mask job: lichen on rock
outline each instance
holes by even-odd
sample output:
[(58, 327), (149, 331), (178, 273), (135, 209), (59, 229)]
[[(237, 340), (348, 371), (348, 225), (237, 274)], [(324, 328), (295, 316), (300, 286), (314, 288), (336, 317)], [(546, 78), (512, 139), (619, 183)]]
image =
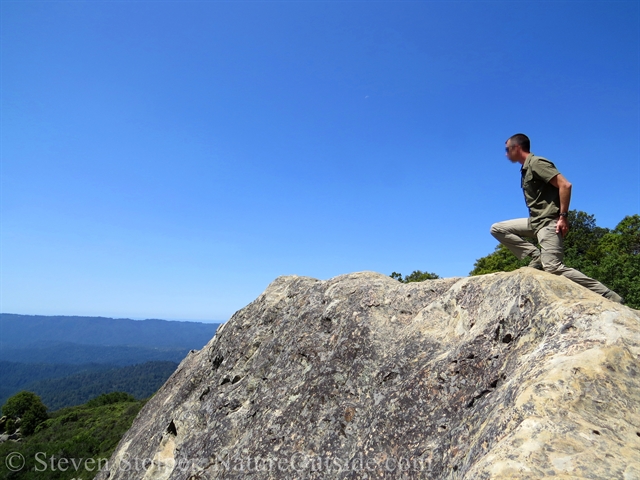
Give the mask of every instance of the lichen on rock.
[(640, 478), (640, 318), (639, 312), (609, 301), (561, 277), (526, 268), (514, 272), (404, 284), (378, 273), (360, 272), (322, 281), (306, 277), (290, 276), (277, 278), (257, 299), (234, 315), (202, 350), (189, 354), (159, 392), (148, 402), (97, 479), (312, 479), (422, 478), (426, 479), (563, 478)]

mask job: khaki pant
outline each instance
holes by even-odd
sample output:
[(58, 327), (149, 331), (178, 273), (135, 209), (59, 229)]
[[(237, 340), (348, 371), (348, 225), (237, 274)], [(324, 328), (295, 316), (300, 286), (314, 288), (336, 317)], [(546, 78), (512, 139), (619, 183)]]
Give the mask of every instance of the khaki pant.
[[(520, 261), (529, 255), (536, 259), (539, 255), (544, 271), (558, 275), (562, 275), (600, 295), (605, 295), (610, 291), (605, 285), (583, 274), (578, 270), (567, 267), (563, 264), (563, 238), (561, 234), (556, 232), (556, 220), (536, 233), (531, 229), (528, 218), (522, 218), (495, 223), (491, 227), (491, 233), (497, 240), (508, 248)], [(537, 238), (540, 249), (524, 239), (521, 237)]]

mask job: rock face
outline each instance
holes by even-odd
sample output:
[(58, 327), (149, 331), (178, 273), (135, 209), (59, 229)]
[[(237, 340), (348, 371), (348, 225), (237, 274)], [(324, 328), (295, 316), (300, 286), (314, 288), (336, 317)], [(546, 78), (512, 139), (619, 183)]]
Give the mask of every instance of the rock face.
[(640, 479), (640, 313), (609, 301), (565, 279), (525, 267), (515, 272), (402, 284), (378, 273), (360, 272), (323, 281), (295, 276), (277, 278), (255, 301), (235, 314), (201, 351), (190, 353), (163, 387), (142, 410), (98, 479), (313, 479), (422, 478), (426, 479), (563, 478)]

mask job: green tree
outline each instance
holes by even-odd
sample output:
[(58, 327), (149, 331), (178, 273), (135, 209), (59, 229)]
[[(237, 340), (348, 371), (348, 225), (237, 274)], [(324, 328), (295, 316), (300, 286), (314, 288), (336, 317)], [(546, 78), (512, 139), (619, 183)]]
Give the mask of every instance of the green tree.
[(39, 396), (31, 392), (26, 391), (22, 391), (9, 398), (2, 408), (2, 413), (15, 425), (20, 417), (20, 430), (23, 435), (30, 435), (35, 432), (36, 427), (48, 418), (46, 406), (42, 402)]
[(529, 264), (529, 259), (520, 260), (502, 244), (498, 244), (493, 253), (475, 261), (474, 268), (470, 273), (470, 275), (480, 275), (502, 271), (506, 272), (515, 270)]
[[(95, 476), (100, 465), (105, 465), (122, 436), (130, 427), (135, 417), (146, 401), (122, 401), (111, 403), (117, 397), (125, 399), (123, 395), (114, 395), (106, 399), (109, 403), (91, 407), (87, 404), (63, 409), (51, 412), (49, 419), (41, 423), (33, 434), (22, 438), (20, 442), (8, 442), (0, 443), (0, 479), (41, 480), (56, 480), (89, 479)], [(82, 462), (78, 469), (68, 461), (66, 470), (47, 468), (44, 472), (41, 463), (35, 459), (54, 459), (56, 463), (61, 459), (76, 460)], [(19, 452), (25, 460), (25, 467), (16, 472), (8, 470), (9, 465), (4, 460), (9, 455), (14, 455)], [(96, 461), (88, 465), (80, 459)]]
[(599, 262), (599, 244), (604, 235), (609, 234), (609, 229), (596, 226), (595, 217), (584, 212), (571, 210), (568, 218), (570, 229), (564, 240), (564, 263), (568, 266), (579, 270), (588, 275), (587, 271), (594, 265)]
[(403, 277), (401, 273), (394, 272), (389, 276), (403, 283), (420, 282), (427, 280), (440, 278), (436, 273), (423, 272), (419, 270), (415, 270), (409, 275)]
[(640, 309), (640, 215), (627, 216), (612, 230), (603, 235), (598, 244), (594, 254), (596, 261), (584, 268), (584, 273), (600, 281), (623, 297), (626, 305), (636, 309)]

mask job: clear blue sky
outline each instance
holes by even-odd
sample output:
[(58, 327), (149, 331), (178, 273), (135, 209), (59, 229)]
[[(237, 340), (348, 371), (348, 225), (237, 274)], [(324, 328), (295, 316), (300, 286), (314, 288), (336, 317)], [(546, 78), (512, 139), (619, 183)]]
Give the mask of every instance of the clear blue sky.
[(419, 268), (446, 277), (467, 275), (475, 260), (492, 252), (497, 242), (488, 234), (492, 222), (526, 216), (517, 167), (504, 158), (504, 141), (519, 131), (531, 136), (533, 152), (551, 159), (574, 186), (571, 207), (595, 215), (599, 226), (613, 228), (624, 216), (640, 212), (640, 18), (638, 1), (226, 1), (19, 1), (1, 1), (1, 312), (204, 320), (224, 320), (258, 296), (276, 276), (294, 274), (324, 279), (361, 270), (408, 273)]

